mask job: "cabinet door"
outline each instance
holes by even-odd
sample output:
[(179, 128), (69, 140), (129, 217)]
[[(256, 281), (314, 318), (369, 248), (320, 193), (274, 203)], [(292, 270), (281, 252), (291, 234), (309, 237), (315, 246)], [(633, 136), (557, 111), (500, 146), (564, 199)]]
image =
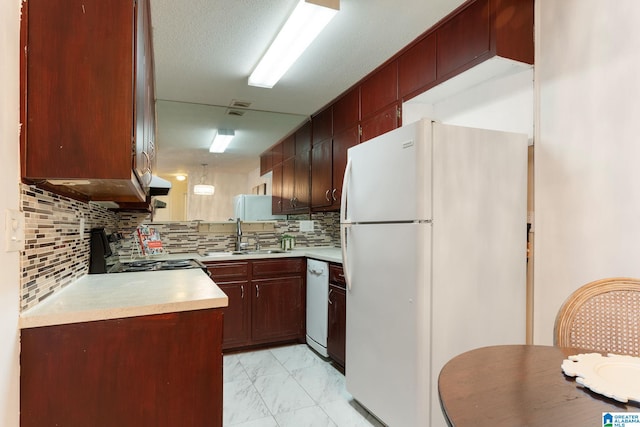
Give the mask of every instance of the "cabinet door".
[(332, 171), (333, 175), (333, 186), (331, 198), (335, 207), (340, 208), (342, 187), (347, 160), (347, 152), (349, 148), (358, 144), (359, 140), (359, 129), (357, 125), (338, 133), (334, 136), (333, 145), (333, 159), (332, 163), (333, 169)]
[(295, 162), (294, 166), (295, 170), (294, 187), (294, 196), (293, 209), (297, 212), (308, 212), (310, 205), (310, 150), (297, 154), (295, 158)]
[(303, 278), (292, 276), (288, 277), (254, 280), (252, 282), (252, 337), (254, 343), (267, 342), (273, 342), (294, 339), (301, 339), (304, 335), (304, 317)]
[(476, 0), (446, 22), (436, 31), (437, 43), (436, 61), (437, 67), (437, 76), (439, 80), (445, 78), (450, 74), (457, 74), (462, 69), (481, 56), (488, 54), (491, 48), (490, 43), (490, 17), (488, 0)]
[(399, 107), (396, 103), (365, 121), (362, 121), (361, 125), (362, 133), (360, 142), (364, 142), (375, 137), (397, 128), (399, 125)]
[(273, 158), (271, 149), (268, 151), (260, 155), (260, 176), (264, 175), (272, 170), (272, 158)]
[(436, 35), (433, 33), (421, 40), (401, 55), (398, 61), (398, 76), (399, 96), (403, 101), (409, 98), (407, 96), (420, 90), (424, 90), (435, 82), (436, 78)]
[(282, 163), (278, 163), (273, 166), (272, 183), (272, 214), (283, 214), (283, 199), (282, 195), (283, 189), (283, 167)]
[(327, 351), (330, 357), (337, 363), (343, 367), (345, 366), (346, 318), (346, 294), (345, 289), (331, 283), (329, 288), (328, 315), (328, 324)]
[(331, 138), (333, 131), (333, 110), (332, 106), (330, 106), (324, 110), (323, 110), (312, 117), (312, 145), (314, 146), (320, 142)]
[(222, 310), (224, 314), (222, 345), (223, 349), (235, 348), (249, 344), (250, 336), (250, 306), (249, 281), (240, 281), (238, 282), (221, 282), (217, 284), (220, 288), (228, 297), (228, 306)]
[(361, 119), (365, 119), (388, 105), (397, 101), (398, 97), (397, 85), (398, 81), (397, 66), (397, 61), (393, 61), (377, 71), (361, 84), (361, 100), (360, 111)]
[(25, 123), (27, 139), (25, 178), (59, 178), (74, 179), (85, 178), (103, 179), (116, 178), (130, 179), (132, 171), (132, 139), (134, 132), (134, 49), (136, 42), (133, 32), (136, 26), (133, 1), (107, 2), (98, 0), (66, 1), (41, 0), (24, 3), (28, 7), (26, 76), (27, 119)]
[(333, 104), (333, 130), (334, 134), (354, 125), (360, 120), (360, 87), (357, 86), (345, 94)]
[(315, 143), (312, 150), (311, 159), (311, 202), (313, 208), (318, 208), (331, 206), (333, 202), (332, 195), (333, 186), (332, 175), (332, 140), (328, 139), (319, 143)]
[(295, 211), (294, 201), (295, 187), (295, 157), (291, 157), (283, 161), (282, 166), (282, 184), (281, 191), (282, 209), (282, 213), (291, 213)]

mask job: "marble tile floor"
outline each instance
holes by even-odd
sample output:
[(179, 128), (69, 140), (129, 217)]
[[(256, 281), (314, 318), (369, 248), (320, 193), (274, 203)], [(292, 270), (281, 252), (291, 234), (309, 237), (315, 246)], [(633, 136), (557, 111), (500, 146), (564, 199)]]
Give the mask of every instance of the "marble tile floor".
[(223, 427), (384, 427), (376, 419), (360, 406), (346, 390), (344, 376), (305, 344), (297, 344), (250, 352), (224, 355), (223, 418)]

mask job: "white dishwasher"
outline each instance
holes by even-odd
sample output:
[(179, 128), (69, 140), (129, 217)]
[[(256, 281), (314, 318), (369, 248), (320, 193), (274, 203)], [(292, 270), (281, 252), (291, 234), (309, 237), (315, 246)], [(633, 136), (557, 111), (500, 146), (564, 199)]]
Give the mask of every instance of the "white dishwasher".
[(327, 348), (328, 306), (329, 271), (327, 262), (311, 259), (307, 259), (307, 281), (306, 286), (307, 290), (306, 307), (306, 340), (308, 345), (323, 356), (328, 357)]

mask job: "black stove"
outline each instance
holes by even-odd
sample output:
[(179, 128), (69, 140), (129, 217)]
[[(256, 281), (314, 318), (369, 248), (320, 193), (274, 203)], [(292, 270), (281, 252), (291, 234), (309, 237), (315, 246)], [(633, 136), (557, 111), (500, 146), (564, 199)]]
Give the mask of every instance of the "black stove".
[(192, 269), (197, 268), (201, 269), (205, 272), (207, 272), (206, 266), (199, 261), (194, 259), (177, 259), (175, 260), (142, 260), (124, 263), (119, 262), (109, 269), (109, 273), (130, 272), (143, 272), (165, 270)]

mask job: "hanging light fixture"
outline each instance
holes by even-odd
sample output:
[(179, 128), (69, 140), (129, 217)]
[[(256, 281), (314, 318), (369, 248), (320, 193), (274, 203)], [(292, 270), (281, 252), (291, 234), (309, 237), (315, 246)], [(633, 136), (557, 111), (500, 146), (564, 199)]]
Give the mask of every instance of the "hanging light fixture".
[(194, 185), (193, 191), (195, 195), (213, 195), (215, 191), (215, 186), (203, 183), (206, 177), (206, 170), (207, 164), (202, 164), (203, 169), (199, 184)]
[(336, 14), (339, 9), (339, 0), (299, 0), (298, 4), (248, 79), (248, 84), (252, 86), (272, 88)]

